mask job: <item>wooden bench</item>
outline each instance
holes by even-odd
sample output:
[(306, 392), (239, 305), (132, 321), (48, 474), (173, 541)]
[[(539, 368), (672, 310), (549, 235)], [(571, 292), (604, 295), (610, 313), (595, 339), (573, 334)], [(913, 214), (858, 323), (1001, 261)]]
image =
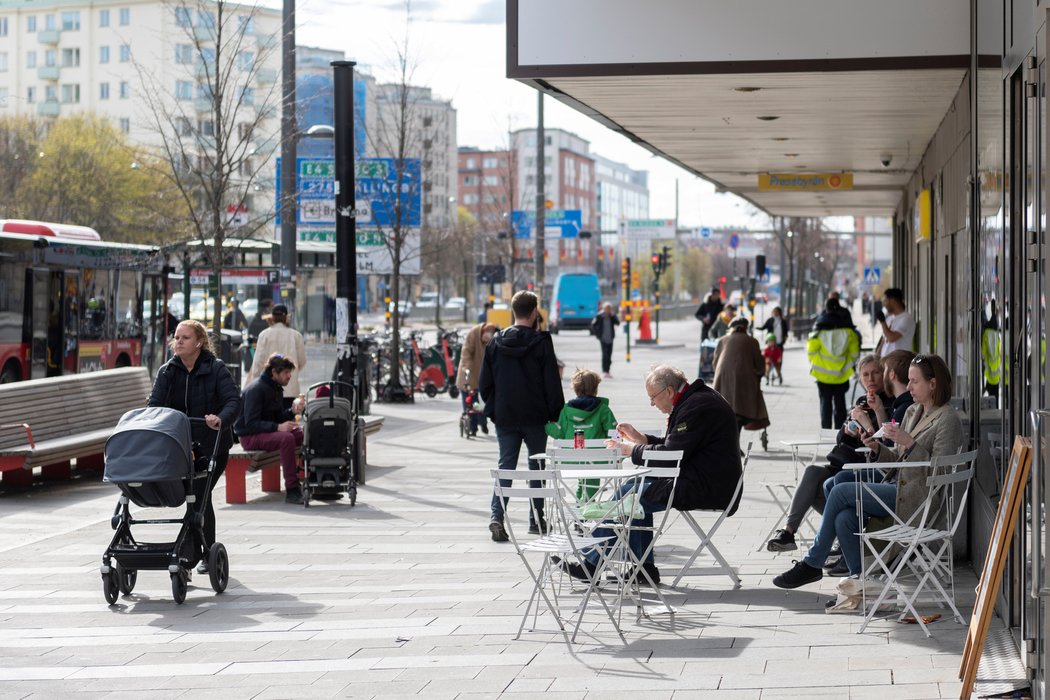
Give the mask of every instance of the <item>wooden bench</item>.
[(45, 478), (70, 478), (71, 461), (75, 459), (79, 468), (102, 470), (105, 443), (119, 419), (126, 411), (145, 406), (152, 387), (146, 367), (125, 368), (10, 383), (0, 385), (0, 472), (4, 486), (26, 486), (32, 483), (34, 468), (41, 467)]
[[(238, 444), (231, 449), (225, 470), (226, 504), (242, 504), (247, 502), (246, 482), (248, 473), (261, 471), (261, 486), (263, 492), (281, 492), (282, 476), (279, 452), (247, 451)], [(360, 416), (365, 422), (364, 434), (366, 438), (363, 453), (367, 464), (367, 436), (379, 432), (384, 422), (384, 416)]]

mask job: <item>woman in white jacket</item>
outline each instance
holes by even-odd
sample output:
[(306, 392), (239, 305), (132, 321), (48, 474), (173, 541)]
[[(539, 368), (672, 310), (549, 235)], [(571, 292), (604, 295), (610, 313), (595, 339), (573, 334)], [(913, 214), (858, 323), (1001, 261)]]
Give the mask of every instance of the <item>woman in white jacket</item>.
[(259, 334), (253, 363), (246, 380), (246, 385), (259, 377), (262, 373), (270, 356), (276, 353), (291, 360), (295, 365), (290, 382), (285, 388), (284, 397), (286, 408), (291, 408), (291, 403), (301, 393), (298, 377), (307, 362), (304, 339), (300, 333), (288, 326), (288, 314), (287, 305), (277, 304), (271, 309), (271, 325)]

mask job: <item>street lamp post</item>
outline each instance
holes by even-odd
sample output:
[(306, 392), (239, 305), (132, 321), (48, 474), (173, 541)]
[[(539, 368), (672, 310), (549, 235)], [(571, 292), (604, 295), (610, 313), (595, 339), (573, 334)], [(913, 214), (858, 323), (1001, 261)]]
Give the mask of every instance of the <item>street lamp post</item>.
[(353, 69), (356, 63), (352, 61), (333, 61), (334, 83), (334, 112), (336, 223), (336, 255), (337, 277), (336, 310), (336, 340), (337, 344), (336, 379), (354, 385), (356, 398), (355, 415), (363, 402), (362, 392), (368, 389), (359, 383), (357, 368), (358, 358), (357, 319), (358, 305), (357, 292), (355, 194), (353, 103)]

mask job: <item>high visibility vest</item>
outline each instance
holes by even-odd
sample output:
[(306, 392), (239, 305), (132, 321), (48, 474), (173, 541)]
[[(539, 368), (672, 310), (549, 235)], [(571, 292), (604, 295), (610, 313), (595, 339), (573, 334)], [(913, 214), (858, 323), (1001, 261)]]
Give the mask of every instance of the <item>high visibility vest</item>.
[(997, 330), (987, 327), (982, 333), (981, 351), (984, 382), (989, 385), (999, 385), (1001, 378), (1001, 333)]
[(854, 373), (854, 363), (859, 355), (860, 348), (859, 337), (852, 329), (840, 328), (816, 331), (810, 335), (807, 345), (807, 354), (810, 364), (810, 373), (818, 382), (830, 384), (840, 384), (848, 382)]

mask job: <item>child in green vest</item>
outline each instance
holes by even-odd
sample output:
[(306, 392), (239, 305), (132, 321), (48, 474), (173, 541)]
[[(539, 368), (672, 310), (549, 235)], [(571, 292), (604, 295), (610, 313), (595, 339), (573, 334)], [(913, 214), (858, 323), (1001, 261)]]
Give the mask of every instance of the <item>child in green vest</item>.
[[(557, 422), (548, 422), (545, 427), (546, 433), (555, 439), (574, 439), (576, 430), (584, 430), (584, 439), (607, 439), (610, 431), (616, 428), (617, 422), (608, 404), (608, 399), (596, 396), (601, 379), (596, 371), (582, 369), (577, 369), (572, 378), (572, 387), (577, 397), (567, 402), (562, 409)], [(582, 480), (576, 496), (580, 499), (590, 498), (598, 489), (600, 481), (588, 479)]]

